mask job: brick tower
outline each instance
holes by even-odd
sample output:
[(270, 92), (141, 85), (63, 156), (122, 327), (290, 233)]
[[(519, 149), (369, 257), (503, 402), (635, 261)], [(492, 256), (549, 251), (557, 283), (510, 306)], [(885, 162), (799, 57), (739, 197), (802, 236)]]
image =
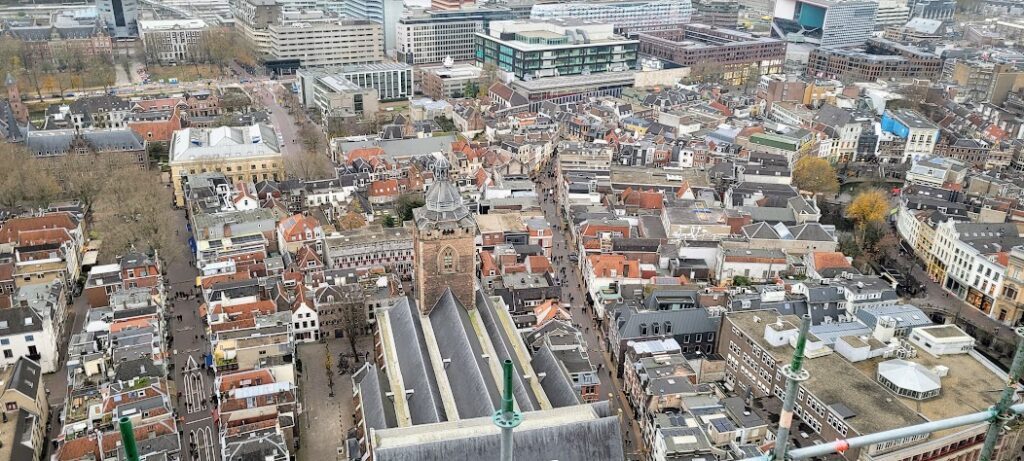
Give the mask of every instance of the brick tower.
[(451, 183), (449, 175), (450, 163), (442, 157), (433, 165), (434, 181), (427, 191), (424, 206), (414, 210), (415, 229), (414, 234), (416, 293), (420, 310), (424, 313), (429, 312), (446, 288), (450, 287), (455, 298), (467, 309), (475, 309), (475, 287), (476, 273), (475, 240), (477, 225), (473, 215), (464, 204), (457, 188)]
[(5, 85), (7, 90), (8, 100), (15, 118), (22, 123), (27, 123), (28, 117), (28, 111), (20, 96), (20, 91), (18, 88), (17, 82), (10, 73), (8, 73), (5, 80)]

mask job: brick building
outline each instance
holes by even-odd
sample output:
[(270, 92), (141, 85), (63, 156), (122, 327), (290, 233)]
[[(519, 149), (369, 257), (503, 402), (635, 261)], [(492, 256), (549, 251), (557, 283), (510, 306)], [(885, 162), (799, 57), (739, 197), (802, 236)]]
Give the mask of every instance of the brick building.
[(450, 163), (442, 157), (434, 163), (434, 182), (427, 191), (424, 206), (414, 210), (415, 228), (413, 234), (415, 261), (416, 296), (421, 310), (427, 311), (440, 299), (446, 288), (450, 288), (456, 299), (467, 309), (472, 309), (475, 304), (476, 249), (475, 244), (477, 224), (472, 213), (465, 205), (458, 190), (451, 182), (449, 176)]

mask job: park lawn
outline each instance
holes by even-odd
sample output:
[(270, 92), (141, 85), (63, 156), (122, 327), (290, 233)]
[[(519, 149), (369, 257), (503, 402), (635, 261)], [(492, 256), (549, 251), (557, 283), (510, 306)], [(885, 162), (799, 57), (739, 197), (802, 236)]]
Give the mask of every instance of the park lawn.
[(151, 81), (167, 80), (172, 78), (176, 78), (181, 82), (187, 82), (204, 79), (217, 78), (224, 74), (218, 66), (205, 64), (194, 65), (188, 64), (174, 66), (148, 66), (147, 71)]

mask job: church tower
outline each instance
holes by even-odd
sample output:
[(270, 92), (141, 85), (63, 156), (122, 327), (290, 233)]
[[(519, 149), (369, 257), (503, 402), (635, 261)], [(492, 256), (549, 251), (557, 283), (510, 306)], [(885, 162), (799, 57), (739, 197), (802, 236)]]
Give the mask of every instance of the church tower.
[(424, 206), (414, 210), (415, 231), (414, 235), (416, 294), (420, 312), (428, 313), (447, 288), (451, 288), (453, 295), (467, 309), (475, 308), (476, 257), (475, 252), (475, 238), (477, 231), (477, 224), (473, 215), (462, 201), (461, 195), (450, 179), (450, 163), (443, 157), (436, 161), (433, 167), (434, 181), (427, 191)]
[(10, 73), (8, 73), (5, 80), (5, 85), (7, 89), (8, 100), (15, 118), (21, 123), (27, 123), (28, 119), (28, 111), (20, 96), (20, 91), (18, 88), (17, 82)]

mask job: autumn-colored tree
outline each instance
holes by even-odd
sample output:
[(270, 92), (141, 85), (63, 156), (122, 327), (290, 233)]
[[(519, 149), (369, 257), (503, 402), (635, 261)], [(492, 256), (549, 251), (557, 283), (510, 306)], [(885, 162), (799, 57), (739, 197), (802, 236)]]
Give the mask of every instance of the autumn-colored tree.
[(869, 224), (884, 221), (890, 210), (891, 206), (885, 193), (879, 189), (868, 189), (857, 194), (846, 210), (846, 216), (855, 223), (862, 243), (864, 233)]
[(834, 194), (838, 192), (839, 186), (836, 171), (828, 161), (820, 157), (806, 156), (796, 162), (793, 171), (793, 181), (799, 189), (814, 194)]

